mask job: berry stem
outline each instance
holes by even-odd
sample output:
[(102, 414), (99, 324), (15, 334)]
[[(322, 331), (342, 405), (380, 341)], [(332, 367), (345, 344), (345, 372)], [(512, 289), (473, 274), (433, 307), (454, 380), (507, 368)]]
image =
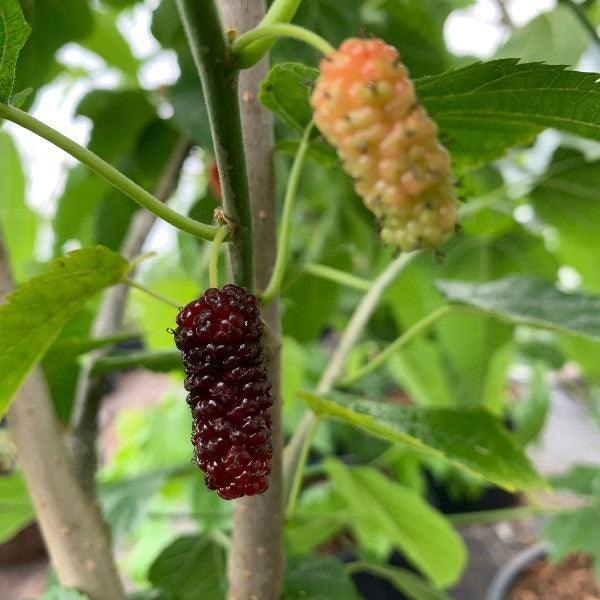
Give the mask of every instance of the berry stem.
[(224, 210), (232, 226), (233, 236), (229, 244), (229, 250), (234, 282), (251, 290), (254, 286), (252, 231), (252, 219), (244, 147), (242, 140), (241, 122), (237, 91), (237, 72), (233, 66), (235, 58), (232, 54), (230, 45), (225, 35), (214, 0), (175, 0), (184, 27), (188, 42), (201, 82), (210, 123), (212, 138), (221, 184)]
[(166, 297), (152, 290), (144, 285), (137, 282), (129, 277), (125, 276), (122, 281), (126, 284), (137, 289), (162, 302), (178, 310), (179, 310), (182, 304), (178, 303), (173, 300)]
[(416, 336), (428, 328), (441, 317), (451, 312), (453, 307), (448, 303), (436, 309), (412, 326), (365, 365), (352, 374), (346, 377), (339, 382), (340, 387), (347, 387), (362, 379), (374, 371), (382, 365), (395, 353)]
[(217, 232), (218, 227), (199, 222), (176, 212), (114, 167), (86, 148), (25, 112), (11, 106), (0, 104), (0, 117), (9, 120), (34, 133), (60, 148), (84, 164), (124, 194), (157, 216), (180, 230), (206, 240), (212, 240)]
[(349, 288), (364, 291), (368, 291), (372, 285), (371, 281), (332, 267), (315, 263), (308, 262), (302, 264), (300, 267), (302, 271), (308, 274), (337, 283)]
[[(263, 27), (274, 24), (289, 23), (294, 16), (302, 0), (274, 0), (271, 4), (266, 14), (257, 27)], [(275, 39), (269, 39), (247, 45), (238, 55), (237, 66), (242, 69), (246, 69), (256, 64), (269, 50), (275, 42)]]
[(278, 292), (281, 286), (289, 254), (290, 238), (292, 223), (292, 218), (297, 196), (297, 191), (304, 160), (308, 149), (310, 134), (313, 126), (312, 120), (305, 129), (299, 146), (296, 153), (289, 178), (284, 201), (284, 205), (281, 223), (279, 233), (276, 262), (270, 279), (266, 288), (260, 296), (260, 299), (263, 304), (269, 303)]
[[(325, 370), (322, 375), (316, 389), (317, 394), (326, 394), (330, 392), (342, 371), (348, 355), (362, 333), (375, 309), (383, 293), (402, 271), (421, 251), (415, 251), (408, 253), (404, 253), (392, 262), (388, 266), (374, 281), (370, 289), (365, 295), (353, 314), (340, 339)], [(289, 515), (293, 510), (297, 495), (300, 490), (304, 467), (314, 432), (320, 418), (308, 409), (285, 449), (284, 457), (285, 495)]]
[(210, 252), (209, 265), (209, 278), (210, 286), (214, 288), (218, 287), (218, 262), (220, 249), (223, 242), (229, 232), (229, 226), (224, 225), (218, 231), (212, 243)]
[(335, 48), (319, 35), (303, 27), (286, 23), (279, 23), (268, 25), (260, 25), (235, 39), (232, 44), (232, 49), (235, 55), (239, 58), (243, 56), (245, 49), (252, 46), (257, 42), (276, 39), (280, 37), (289, 37), (304, 42), (311, 46), (324, 55), (327, 55), (334, 52)]

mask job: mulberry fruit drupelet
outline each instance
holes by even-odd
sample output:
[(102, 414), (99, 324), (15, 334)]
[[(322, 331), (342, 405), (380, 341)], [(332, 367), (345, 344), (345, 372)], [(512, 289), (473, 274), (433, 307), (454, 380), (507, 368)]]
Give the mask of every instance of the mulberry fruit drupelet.
[(315, 123), (328, 140), (337, 150), (346, 170), (353, 178), (356, 191), (380, 222), (382, 239), (407, 251), (423, 248), (437, 248), (455, 232), (458, 204), (454, 190), (448, 153), (439, 142), (437, 127), (417, 100), (413, 84), (395, 49), (378, 39), (352, 39), (345, 40), (339, 49), (321, 61), (320, 74), (311, 98)]
[(244, 289), (234, 285), (226, 285), (221, 289), (209, 288), (201, 297), (185, 306), (176, 317), (175, 342), (182, 354), (186, 377), (184, 385), (189, 394), (187, 400), (192, 412), (193, 422), (192, 441), (196, 463), (204, 472), (207, 487), (226, 499), (261, 494), (267, 489), (272, 457), (270, 408), (272, 403), (271, 387), (267, 377), (262, 350), (263, 325), (260, 319), (256, 298)]

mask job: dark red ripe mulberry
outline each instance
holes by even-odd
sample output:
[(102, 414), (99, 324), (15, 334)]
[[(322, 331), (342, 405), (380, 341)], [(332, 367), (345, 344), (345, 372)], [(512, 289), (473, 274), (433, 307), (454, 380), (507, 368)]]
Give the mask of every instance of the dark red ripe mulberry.
[(207, 487), (226, 499), (231, 499), (263, 493), (267, 489), (272, 455), (270, 440), (271, 423), (270, 408), (272, 403), (271, 389), (263, 363), (262, 348), (262, 325), (255, 297), (244, 289), (234, 285), (227, 285), (221, 289), (210, 288), (198, 299), (185, 306), (176, 317), (177, 327), (174, 333), (176, 346), (181, 350), (186, 376), (184, 385), (189, 394), (187, 399), (194, 420), (192, 438), (196, 463), (204, 472)]

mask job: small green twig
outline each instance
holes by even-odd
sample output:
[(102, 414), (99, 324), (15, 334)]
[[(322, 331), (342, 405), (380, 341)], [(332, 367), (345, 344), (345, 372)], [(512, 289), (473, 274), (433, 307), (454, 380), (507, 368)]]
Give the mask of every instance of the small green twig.
[(340, 284), (346, 287), (362, 291), (368, 291), (372, 285), (372, 281), (359, 277), (347, 272), (325, 265), (307, 262), (300, 265), (301, 270), (308, 274)]
[(289, 253), (290, 236), (291, 232), (293, 211), (295, 204), (300, 177), (309, 143), (309, 137), (313, 126), (312, 121), (305, 129), (293, 163), (288, 182), (284, 203), (283, 213), (279, 232), (277, 254), (276, 260), (271, 277), (267, 286), (260, 296), (261, 302), (265, 304), (271, 301), (277, 293), (281, 285)]
[(298, 459), (298, 465), (291, 481), (286, 506), (286, 517), (291, 517), (294, 513), (295, 508), (305, 475), (305, 467), (310, 449), (313, 436), (320, 421), (320, 418), (315, 416), (311, 411), (310, 414), (313, 418), (302, 421), (297, 431), (301, 432), (304, 442), (300, 447)]
[(254, 275), (253, 266), (252, 223), (248, 183), (237, 90), (237, 73), (234, 67), (235, 58), (224, 32), (214, 0), (175, 0), (202, 86), (210, 124), (213, 144), (221, 183), (224, 210), (231, 225), (232, 237), (228, 245), (234, 283), (253, 290)]
[(416, 336), (428, 328), (442, 316), (449, 313), (452, 309), (452, 305), (446, 304), (438, 308), (412, 326), (365, 365), (352, 374), (343, 379), (339, 384), (341, 387), (347, 387), (355, 383), (374, 371), (382, 365), (394, 354), (401, 348)]
[(220, 248), (224, 240), (230, 231), (228, 225), (224, 225), (218, 231), (212, 243), (210, 252), (209, 265), (209, 276), (210, 286), (214, 288), (218, 287), (218, 264)]
[[(330, 392), (342, 371), (349, 353), (356, 343), (376, 308), (383, 293), (399, 274), (421, 251), (417, 251), (401, 255), (388, 265), (384, 271), (374, 280), (373, 284), (357, 307), (342, 335), (325, 370), (322, 374), (316, 389), (317, 394), (325, 394)], [(298, 494), (300, 487), (298, 480), (302, 480), (304, 467), (311, 443), (313, 434), (320, 419), (312, 411), (307, 410), (302, 420), (296, 429), (285, 449), (284, 458), (285, 488), (284, 486), (287, 507), (293, 509), (296, 499), (293, 494)]]
[(40, 136), (69, 154), (91, 169), (124, 194), (157, 216), (180, 230), (191, 234), (203, 239), (212, 240), (219, 227), (205, 224), (178, 213), (170, 208), (132, 180), (88, 149), (84, 147), (28, 114), (16, 108), (0, 103), (0, 117), (11, 121)]
[(164, 296), (126, 276), (122, 278), (122, 282), (130, 286), (140, 290), (152, 297), (178, 310), (181, 308), (182, 304), (175, 301)]
[(319, 35), (307, 29), (296, 25), (280, 23), (281, 24), (261, 25), (245, 33), (234, 40), (232, 44), (233, 53), (239, 57), (244, 53), (245, 49), (258, 42), (275, 39), (281, 37), (289, 37), (307, 43), (324, 55), (328, 55), (334, 52), (335, 48)]
[[(257, 27), (262, 27), (279, 23), (289, 23), (294, 16), (302, 0), (274, 0), (271, 4), (268, 11)], [(242, 69), (250, 68), (257, 63), (269, 50), (275, 41), (275, 39), (270, 39), (248, 45), (238, 55), (237, 65)]]

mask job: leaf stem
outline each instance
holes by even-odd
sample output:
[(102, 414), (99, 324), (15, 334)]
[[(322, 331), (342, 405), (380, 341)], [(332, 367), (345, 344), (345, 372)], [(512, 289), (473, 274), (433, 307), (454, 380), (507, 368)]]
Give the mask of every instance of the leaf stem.
[(142, 284), (126, 276), (122, 278), (123, 283), (124, 283), (139, 290), (160, 301), (178, 310), (181, 308), (182, 304), (178, 303), (173, 300), (166, 297), (158, 293)]
[[(274, 0), (271, 4), (266, 14), (257, 27), (262, 27), (279, 23), (289, 23), (294, 16), (302, 0)], [(238, 55), (237, 65), (242, 69), (246, 69), (254, 65), (267, 53), (274, 43), (276, 39), (269, 39), (247, 45)]]
[(372, 285), (372, 281), (359, 277), (347, 272), (325, 265), (308, 262), (300, 265), (301, 270), (308, 274), (340, 284), (346, 287), (363, 291), (368, 291)]
[(235, 55), (239, 57), (243, 55), (244, 50), (257, 42), (268, 40), (272, 40), (281, 37), (289, 37), (301, 41), (310, 45), (324, 55), (328, 55), (334, 52), (335, 48), (319, 35), (303, 27), (285, 23), (268, 25), (260, 25), (235, 39), (232, 44), (232, 49)]
[(261, 302), (266, 305), (273, 299), (280, 289), (289, 253), (290, 238), (293, 212), (297, 196), (297, 191), (301, 173), (309, 143), (309, 137), (313, 126), (312, 120), (305, 129), (292, 166), (285, 195), (283, 213), (279, 233), (277, 253), (276, 261), (270, 279), (266, 288), (260, 296)]
[(442, 316), (449, 313), (452, 309), (452, 305), (446, 304), (439, 307), (428, 315), (413, 325), (364, 366), (345, 378), (340, 382), (340, 386), (347, 387), (358, 381), (374, 371), (383, 364), (394, 354), (407, 343), (430, 326)]
[[(388, 266), (374, 281), (371, 287), (355, 310), (334, 351), (328, 364), (321, 377), (316, 389), (316, 394), (325, 394), (331, 391), (336, 380), (342, 371), (348, 354), (359, 338), (376, 308), (380, 298), (387, 288), (421, 251), (402, 254), (392, 262)], [(302, 478), (302, 474), (314, 432), (318, 423), (319, 419), (311, 410), (307, 410), (304, 416), (285, 449), (284, 460), (285, 485), (284, 489), (287, 505), (293, 507), (296, 499), (292, 496), (294, 490), (297, 495), (301, 485), (296, 481)]]
[(0, 103), (0, 117), (13, 122), (45, 139), (66, 152), (84, 164), (124, 194), (157, 216), (180, 230), (206, 240), (212, 240), (217, 232), (218, 227), (199, 222), (184, 215), (178, 213), (160, 201), (146, 190), (88, 149), (84, 147), (28, 114), (16, 108)]
[(222, 243), (229, 232), (229, 225), (224, 225), (218, 231), (212, 243), (210, 252), (209, 265), (209, 276), (210, 286), (214, 288), (218, 287), (218, 265), (219, 253)]
[(224, 209), (233, 234), (229, 247), (234, 282), (249, 289), (253, 289), (254, 272), (253, 267), (252, 222), (247, 174), (237, 90), (237, 73), (234, 67), (234, 57), (224, 32), (214, 0), (175, 0), (185, 30), (188, 42), (201, 82), (209, 118), (216, 161), (221, 181)]

